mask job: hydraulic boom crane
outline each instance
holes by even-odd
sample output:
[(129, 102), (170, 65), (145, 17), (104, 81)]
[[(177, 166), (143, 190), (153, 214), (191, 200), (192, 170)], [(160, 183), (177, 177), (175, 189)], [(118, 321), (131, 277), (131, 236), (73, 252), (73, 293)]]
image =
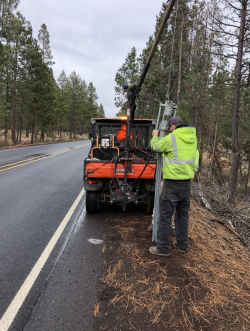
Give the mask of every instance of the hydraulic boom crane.
[[(153, 199), (156, 194), (158, 200), (160, 187), (161, 173), (161, 160), (160, 155), (157, 159), (153, 153), (150, 145), (151, 133), (155, 127), (156, 121), (152, 119), (138, 119), (134, 117), (136, 108), (136, 100), (140, 92), (164, 28), (172, 10), (176, 0), (169, 0), (168, 5), (149, 55), (138, 82), (136, 85), (125, 84), (123, 88), (127, 91), (128, 107), (126, 118), (91, 118), (91, 125), (92, 144), (88, 156), (84, 161), (83, 174), (84, 172), (84, 186), (86, 193), (86, 209), (88, 213), (93, 213), (100, 212), (100, 203), (117, 204), (122, 206), (123, 211), (126, 211), (127, 205), (136, 204), (142, 204), (146, 205), (148, 214), (152, 214), (154, 206), (157, 208), (157, 201)], [(168, 100), (164, 105), (160, 104), (160, 110), (163, 105), (165, 110), (161, 124), (159, 125), (159, 115), (157, 125), (159, 129), (161, 137), (167, 133), (167, 121), (173, 109)], [(160, 182), (156, 185), (155, 177)]]
[(170, 0), (167, 8), (158, 31), (153, 45), (147, 60), (140, 77), (138, 83), (135, 85), (130, 86), (129, 84), (124, 84), (123, 89), (127, 91), (128, 106), (128, 111), (127, 115), (128, 117), (128, 121), (133, 121), (136, 108), (136, 100), (141, 90), (142, 85), (145, 79), (149, 69), (153, 56), (155, 52), (160, 39), (167, 21), (169, 17), (174, 5), (176, 1), (177, 0)]
[[(141, 90), (142, 86), (147, 74), (153, 57), (167, 21), (169, 17), (174, 5), (176, 0), (170, 0), (154, 42), (147, 60), (146, 64), (145, 64), (138, 83), (135, 85), (124, 84), (123, 89), (127, 92), (128, 106), (127, 115), (126, 138), (127, 142), (129, 142), (131, 122), (133, 122), (136, 108), (136, 100)], [(159, 129), (160, 134), (160, 138), (163, 138), (167, 133), (168, 120), (175, 111), (176, 113), (176, 106), (171, 103), (170, 101), (166, 101), (166, 103), (160, 105), (159, 113), (157, 123), (157, 129)], [(161, 156), (157, 154), (157, 164), (156, 181), (155, 188), (154, 211), (154, 219), (153, 226), (152, 241), (156, 241), (157, 225), (158, 214), (159, 206), (159, 200), (161, 177)], [(164, 110), (162, 120), (159, 125), (159, 120), (162, 106), (164, 106)], [(125, 188), (126, 186), (126, 180), (127, 166), (125, 172)], [(129, 155), (129, 143), (127, 143), (127, 152)]]

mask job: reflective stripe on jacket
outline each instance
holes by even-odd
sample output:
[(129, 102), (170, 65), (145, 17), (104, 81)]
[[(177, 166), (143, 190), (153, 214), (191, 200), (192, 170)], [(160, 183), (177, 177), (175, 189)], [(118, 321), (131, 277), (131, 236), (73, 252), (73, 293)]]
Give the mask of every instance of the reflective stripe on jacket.
[(198, 167), (199, 153), (197, 149), (197, 145), (196, 130), (194, 126), (181, 125), (175, 129), (172, 133), (159, 140), (156, 136), (151, 139), (151, 148), (154, 152), (158, 152), (162, 153), (163, 168), (162, 170), (164, 179), (183, 180), (190, 179), (194, 178), (195, 171), (197, 171)]

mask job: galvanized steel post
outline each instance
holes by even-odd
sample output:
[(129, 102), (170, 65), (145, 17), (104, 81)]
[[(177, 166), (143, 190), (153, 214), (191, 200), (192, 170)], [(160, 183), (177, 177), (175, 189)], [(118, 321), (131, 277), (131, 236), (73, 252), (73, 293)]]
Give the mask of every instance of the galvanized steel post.
[[(159, 198), (161, 189), (162, 171), (162, 158), (160, 152), (159, 154), (158, 152), (157, 157), (156, 179), (155, 188), (154, 209), (153, 229), (152, 234), (152, 241), (157, 243), (158, 216), (159, 218)], [(176, 114), (176, 107), (171, 101), (167, 100), (165, 104), (160, 104), (159, 109), (156, 128), (160, 131), (158, 136), (160, 140), (161, 139), (167, 135), (168, 127), (168, 120), (172, 117), (175, 112)], [(159, 126), (159, 121), (162, 110), (162, 107), (164, 107), (161, 124)]]

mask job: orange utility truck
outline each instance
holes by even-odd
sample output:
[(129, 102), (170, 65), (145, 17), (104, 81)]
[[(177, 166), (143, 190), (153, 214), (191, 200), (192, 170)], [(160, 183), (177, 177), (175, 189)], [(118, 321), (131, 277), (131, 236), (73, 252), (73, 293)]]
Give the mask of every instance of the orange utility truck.
[[(158, 120), (146, 119), (135, 118), (136, 100), (140, 92), (148, 71), (162, 33), (176, 0), (169, 0), (169, 2), (152, 46), (147, 60), (144, 66), (140, 77), (138, 83), (132, 85), (128, 83), (124, 84), (123, 88), (127, 93), (127, 116), (124, 118), (95, 118), (91, 119), (92, 127), (91, 139), (92, 143), (88, 156), (84, 162), (84, 186), (86, 193), (86, 210), (90, 213), (94, 213), (100, 211), (100, 202), (105, 202), (111, 204), (120, 204), (125, 212), (127, 204), (146, 204), (148, 213), (152, 213), (154, 205), (155, 177), (157, 161), (151, 150), (150, 143), (152, 130), (158, 125), (159, 119), (158, 114)], [(156, 187), (158, 193), (160, 182), (160, 178), (158, 178)], [(158, 161), (158, 170), (161, 171), (161, 165)]]
[(90, 213), (94, 213), (99, 211), (101, 202), (121, 205), (125, 212), (127, 204), (143, 204), (146, 206), (148, 213), (152, 213), (154, 202), (155, 172), (156, 168), (156, 159), (151, 150), (150, 143), (152, 130), (155, 128), (156, 120), (148, 119), (134, 119), (132, 125), (129, 121), (129, 129), (127, 128), (128, 124), (127, 117), (119, 118), (95, 118), (91, 119), (91, 146), (88, 157), (84, 161), (84, 186), (86, 193), (86, 210)]

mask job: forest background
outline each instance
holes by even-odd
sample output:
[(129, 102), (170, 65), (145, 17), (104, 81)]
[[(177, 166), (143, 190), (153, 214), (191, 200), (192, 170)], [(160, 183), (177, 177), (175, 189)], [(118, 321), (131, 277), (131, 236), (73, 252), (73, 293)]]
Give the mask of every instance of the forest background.
[[(216, 181), (220, 185), (227, 184), (227, 200), (236, 203), (237, 192), (244, 196), (248, 196), (248, 187), (250, 168), (250, 94), (249, 24), (250, 18), (247, 0), (223, 0), (219, 2), (212, 0), (177, 0), (162, 36), (137, 102), (136, 117), (157, 118), (160, 103), (164, 103), (168, 98), (178, 106), (178, 114), (185, 122), (196, 125), (200, 155), (200, 163), (203, 175), (200, 177), (205, 181)], [(58, 79), (53, 78), (53, 58), (46, 24), (42, 24), (36, 39), (32, 34), (32, 27), (18, 10), (19, 0), (0, 0), (0, 146), (7, 146), (11, 136), (11, 145), (22, 144), (23, 134), (33, 143), (50, 137), (53, 141), (57, 138), (62, 139), (65, 132), (70, 140), (89, 132), (89, 118), (94, 117), (105, 117), (104, 106), (97, 104), (98, 96), (93, 83), (88, 84), (74, 71), (67, 77), (63, 69)], [(119, 116), (126, 113), (127, 105), (122, 87), (125, 82), (137, 84), (155, 37), (151, 35), (142, 53), (137, 55), (135, 46), (131, 50), (114, 78), (116, 83), (114, 94)], [(161, 11), (156, 19), (155, 33), (157, 32), (168, 2), (163, 2)], [(228, 173), (223, 172), (224, 168), (229, 169)]]

